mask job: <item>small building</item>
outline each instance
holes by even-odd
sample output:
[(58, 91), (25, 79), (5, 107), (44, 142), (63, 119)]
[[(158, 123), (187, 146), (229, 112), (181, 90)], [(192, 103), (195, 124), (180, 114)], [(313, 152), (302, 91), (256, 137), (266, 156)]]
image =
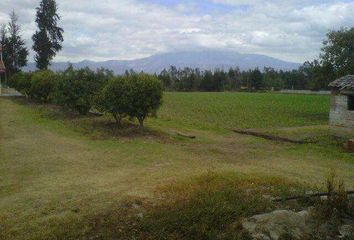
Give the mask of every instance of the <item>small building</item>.
[(347, 138), (354, 138), (354, 75), (348, 75), (340, 78), (329, 84), (332, 90), (331, 93), (331, 97), (330, 122), (329, 120), (330, 130), (331, 134), (335, 136)]

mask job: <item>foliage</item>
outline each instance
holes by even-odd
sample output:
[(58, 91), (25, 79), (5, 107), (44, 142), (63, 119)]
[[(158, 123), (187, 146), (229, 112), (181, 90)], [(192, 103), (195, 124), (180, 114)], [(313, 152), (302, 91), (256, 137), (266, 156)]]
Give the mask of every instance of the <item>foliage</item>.
[(10, 86), (16, 88), (18, 91), (27, 96), (31, 87), (31, 80), (32, 74), (30, 73), (18, 72), (11, 76), (9, 83)]
[(120, 124), (122, 119), (126, 116), (133, 118), (137, 118), (139, 122), (140, 128), (142, 128), (145, 119), (150, 115), (155, 115), (162, 102), (162, 98), (163, 92), (161, 83), (156, 76), (141, 73), (127, 72), (124, 76), (112, 78), (103, 89), (97, 101), (97, 108), (102, 111), (112, 114), (118, 124)]
[(338, 31), (330, 31), (327, 35), (327, 39), (324, 44), (319, 60), (307, 61), (297, 69), (286, 71), (266, 67), (262, 70), (258, 69), (253, 69), (240, 71), (240, 68), (231, 68), (227, 71), (217, 69), (214, 71), (186, 68), (178, 69), (173, 65), (169, 69), (165, 69), (157, 76), (162, 82), (165, 90), (176, 91), (236, 91), (245, 90), (250, 91), (254, 90), (271, 89), (280, 90), (278, 89), (319, 90), (323, 90), (328, 89), (328, 84), (337, 78), (349, 74), (354, 74), (354, 45), (353, 40), (354, 28), (348, 29), (344, 28)]
[(48, 70), (42, 70), (37, 72), (36, 72), (32, 75), (31, 80), (31, 85), (29, 89), (29, 96), (34, 100), (41, 102), (49, 102), (50, 98), (50, 96), (53, 92), (56, 82), (56, 75), (52, 72)]
[(96, 73), (87, 68), (78, 70), (73, 69), (71, 64), (64, 72), (58, 75), (59, 80), (56, 86), (54, 96), (54, 101), (59, 104), (69, 108), (70, 109), (78, 112), (83, 115), (87, 114), (93, 105), (95, 97), (102, 87), (104, 83), (108, 77), (104, 72), (99, 71)]
[(127, 113), (130, 117), (134, 117), (138, 119), (140, 127), (142, 128), (145, 119), (150, 115), (154, 115), (162, 103), (163, 90), (160, 81), (154, 76), (142, 73), (137, 74), (133, 74), (129, 76), (129, 86), (127, 94), (128, 102), (128, 109)]
[(332, 171), (327, 178), (326, 186), (328, 195), (327, 197), (327, 201), (321, 201), (316, 207), (317, 216), (325, 220), (332, 218), (337, 218), (341, 215), (350, 213), (349, 203), (348, 196), (346, 192), (343, 180), (338, 180), (336, 174), (332, 169)]
[(42, 0), (39, 7), (36, 8), (37, 12), (36, 17), (36, 22), (39, 28), (33, 36), (32, 39), (34, 43), (33, 49), (36, 53), (35, 59), (38, 69), (47, 69), (50, 64), (50, 61), (55, 57), (56, 53), (62, 49), (63, 35), (64, 30), (58, 26), (58, 21), (61, 19), (57, 12), (57, 6), (55, 0)]
[(249, 79), (249, 86), (250, 88), (255, 90), (259, 90), (263, 88), (263, 76), (261, 72), (258, 68), (257, 68), (252, 71), (251, 71)]
[(10, 78), (14, 74), (20, 71), (21, 67), (26, 66), (27, 62), (28, 51), (25, 45), (25, 42), (20, 35), (20, 26), (18, 23), (18, 18), (14, 11), (10, 15), (10, 21), (7, 25), (3, 25), (1, 31), (1, 44), (3, 48), (3, 57), (4, 63), (6, 67), (7, 74)]
[[(212, 91), (216, 92), (225, 91), (239, 91), (244, 90), (251, 91), (266, 90), (295, 89), (327, 89), (327, 84), (315, 84), (316, 81), (315, 76), (318, 79), (322, 79), (323, 75), (318, 75), (318, 70), (311, 75), (309, 65), (305, 67), (301, 67), (297, 70), (288, 71), (276, 70), (266, 66), (262, 71), (258, 68), (245, 71), (242, 71), (238, 68), (231, 68), (227, 71), (218, 69), (214, 71), (207, 70), (202, 71), (197, 68), (195, 69), (188, 68), (178, 69), (172, 65), (168, 70), (164, 69), (158, 76), (162, 83), (165, 90), (170, 91)], [(329, 79), (333, 80), (333, 75), (325, 75), (326, 83)]]
[(127, 93), (129, 90), (129, 83), (127, 77), (117, 77), (109, 80), (105, 87), (103, 89), (101, 93), (96, 102), (96, 105), (99, 110), (105, 112), (112, 114), (117, 123), (120, 125), (122, 119), (128, 114), (129, 101)]
[(333, 70), (332, 66), (333, 65), (321, 63), (317, 60), (312, 61), (314, 62), (305, 62), (300, 68), (300, 69), (305, 77), (304, 80), (305, 80), (305, 84), (309, 90), (317, 90), (324, 89), (328, 88), (328, 84), (333, 81), (336, 77)]
[(337, 31), (332, 31), (328, 32), (327, 36), (327, 40), (324, 41), (324, 46), (321, 53), (320, 57), (324, 65), (330, 65), (335, 73), (336, 77), (340, 77), (351, 74), (354, 74), (354, 27), (350, 28), (343, 28)]

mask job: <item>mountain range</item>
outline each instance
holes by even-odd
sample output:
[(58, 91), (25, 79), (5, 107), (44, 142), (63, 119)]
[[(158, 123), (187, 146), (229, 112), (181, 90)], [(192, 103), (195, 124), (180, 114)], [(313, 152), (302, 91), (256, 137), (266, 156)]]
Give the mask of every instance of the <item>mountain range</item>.
[[(80, 62), (72, 63), (75, 69), (87, 67), (93, 70), (101, 67), (112, 70), (115, 74), (119, 74), (123, 73), (127, 70), (143, 71), (149, 73), (159, 73), (164, 69), (166, 69), (173, 65), (179, 68), (189, 67), (192, 68), (198, 68), (202, 70), (228, 69), (231, 67), (238, 67), (243, 70), (253, 69), (257, 67), (261, 69), (265, 67), (271, 67), (277, 70), (290, 70), (298, 68), (300, 65), (299, 63), (289, 62), (263, 55), (255, 54), (242, 54), (234, 51), (218, 50), (199, 50), (195, 51), (186, 51), (163, 53), (144, 58), (133, 60), (111, 60), (99, 62), (85, 60)], [(68, 66), (68, 62), (53, 62), (49, 69), (56, 71), (64, 70)], [(31, 71), (35, 70), (35, 63), (30, 63), (22, 70), (27, 71)]]

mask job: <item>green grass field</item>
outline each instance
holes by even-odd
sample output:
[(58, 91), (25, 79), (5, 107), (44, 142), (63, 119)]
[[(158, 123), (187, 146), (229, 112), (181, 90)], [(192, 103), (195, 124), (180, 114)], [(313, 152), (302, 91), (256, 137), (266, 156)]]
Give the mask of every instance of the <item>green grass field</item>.
[(215, 129), (252, 128), (285, 127), (315, 125), (327, 124), (329, 111), (329, 96), (297, 95), (274, 94), (264, 93), (171, 93), (166, 93), (165, 98), (164, 105), (159, 113), (162, 120), (171, 120), (174, 125), (177, 124), (199, 129)]
[[(112, 220), (120, 211), (121, 204), (128, 198), (153, 199), (157, 190), (174, 183), (184, 182), (191, 183), (196, 178), (211, 171), (216, 174), (228, 174), (240, 178), (269, 180), (273, 185), (283, 189), (286, 183), (317, 188), (321, 188), (328, 173), (332, 168), (345, 181), (347, 188), (354, 189), (354, 156), (344, 151), (339, 142), (332, 140), (328, 134), (328, 120), (329, 96), (287, 95), (263, 93), (166, 93), (163, 106), (158, 113), (158, 119), (149, 119), (146, 124), (147, 130), (143, 133), (137, 131), (131, 123), (126, 123), (126, 129), (119, 129), (109, 116), (100, 117), (90, 116), (80, 117), (54, 106), (31, 103), (24, 99), (0, 98), (0, 239), (86, 239), (88, 233), (92, 239), (102, 239), (94, 235), (103, 229), (116, 226), (118, 219)], [(230, 130), (234, 128), (247, 128), (297, 139), (317, 139), (315, 143), (301, 145), (270, 141), (255, 137), (236, 134)], [(175, 133), (195, 134), (195, 139), (181, 137)], [(224, 199), (234, 198), (234, 194), (227, 192)]]

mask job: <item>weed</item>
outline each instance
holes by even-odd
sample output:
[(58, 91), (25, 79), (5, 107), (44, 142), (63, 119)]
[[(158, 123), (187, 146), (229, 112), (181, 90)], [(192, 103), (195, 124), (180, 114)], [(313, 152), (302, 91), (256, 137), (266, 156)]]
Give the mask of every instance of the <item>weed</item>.
[[(210, 172), (199, 177), (186, 181), (170, 184), (160, 188), (156, 191), (154, 200), (148, 201), (139, 201), (138, 205), (134, 199), (130, 203), (125, 202), (119, 211), (119, 215), (115, 217), (115, 222), (109, 221), (109, 225), (94, 228), (103, 230), (104, 236), (99, 236), (104, 239), (113, 236), (123, 239), (130, 238), (145, 239), (250, 239), (250, 237), (242, 228), (240, 222), (242, 218), (251, 216), (263, 212), (270, 211), (274, 208), (273, 203), (262, 196), (263, 193), (276, 194), (276, 191), (272, 190), (278, 187), (278, 185), (287, 183), (281, 179), (271, 179), (243, 178), (230, 173), (226, 173), (218, 174)], [(118, 226), (117, 228), (109, 229), (112, 226)], [(295, 186), (294, 184), (288, 183), (288, 186)], [(106, 217), (103, 219), (112, 219), (112, 217)], [(130, 208), (126, 206), (135, 206)]]

